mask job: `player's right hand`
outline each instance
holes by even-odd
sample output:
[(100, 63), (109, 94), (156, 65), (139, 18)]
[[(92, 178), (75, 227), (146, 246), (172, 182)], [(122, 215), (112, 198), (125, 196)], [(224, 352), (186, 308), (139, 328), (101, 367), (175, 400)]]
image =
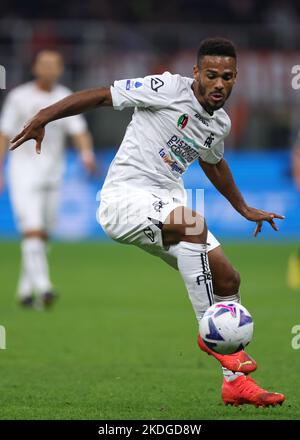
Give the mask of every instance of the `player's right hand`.
[(44, 137), (45, 133), (45, 129), (38, 118), (34, 116), (34, 118), (27, 122), (24, 127), (22, 131), (14, 137), (11, 141), (11, 145), (9, 149), (10, 151), (14, 150), (27, 141), (33, 139), (36, 141), (36, 150), (37, 154), (40, 154), (42, 141)]

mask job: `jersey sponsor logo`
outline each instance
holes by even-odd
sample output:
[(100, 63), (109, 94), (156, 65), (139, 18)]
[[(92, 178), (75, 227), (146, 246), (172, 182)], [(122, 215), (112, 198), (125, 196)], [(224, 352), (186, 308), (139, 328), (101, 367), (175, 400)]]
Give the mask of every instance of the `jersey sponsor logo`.
[(185, 169), (181, 168), (177, 161), (173, 159), (165, 152), (164, 148), (163, 148), (159, 151), (159, 155), (161, 156), (165, 163), (171, 167), (172, 171), (175, 171), (179, 173), (179, 174), (183, 174), (184, 170)]
[(207, 138), (204, 143), (204, 146), (208, 148), (211, 148), (212, 144), (212, 143), (214, 140), (214, 135), (215, 137), (214, 133), (211, 132), (209, 136)]
[(151, 79), (151, 89), (156, 92), (158, 92), (159, 88), (163, 86), (164, 84), (164, 82), (159, 78), (156, 77)]
[(131, 90), (133, 88), (138, 88), (142, 86), (144, 84), (138, 81), (134, 81), (129, 79), (129, 80), (126, 81), (126, 90)]
[(177, 126), (181, 128), (182, 129), (184, 129), (186, 126), (188, 122), (188, 118), (189, 119), (187, 114), (183, 114), (178, 118), (177, 125)]
[(197, 145), (193, 140), (186, 137), (182, 139), (176, 135), (173, 135), (167, 143), (167, 145), (171, 150), (174, 154), (176, 156), (180, 159), (181, 162), (186, 163), (186, 162), (190, 163), (192, 162), (199, 157), (199, 153), (197, 149)]
[(154, 233), (150, 226), (149, 226), (143, 230), (144, 234), (148, 237), (151, 242), (154, 243)]
[(194, 116), (204, 124), (204, 125), (209, 126), (209, 121), (202, 117), (200, 114), (196, 113)]

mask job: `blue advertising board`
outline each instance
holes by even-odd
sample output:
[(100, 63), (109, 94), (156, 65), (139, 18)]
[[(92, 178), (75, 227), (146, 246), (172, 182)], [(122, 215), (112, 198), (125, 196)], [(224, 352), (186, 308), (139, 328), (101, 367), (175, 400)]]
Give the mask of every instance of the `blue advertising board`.
[[(259, 239), (287, 240), (300, 240), (300, 194), (293, 185), (290, 169), (290, 153), (286, 151), (276, 151), (272, 152), (230, 152), (225, 156), (229, 164), (237, 184), (249, 205), (269, 211), (273, 211), (286, 216), (285, 221), (279, 222), (280, 232), (276, 234), (268, 225), (264, 226), (263, 233)], [(99, 153), (98, 157), (101, 173), (100, 177), (94, 178), (89, 177), (84, 170), (76, 153), (68, 150), (66, 156), (66, 168), (62, 187), (58, 220), (55, 236), (59, 239), (68, 240), (102, 239), (107, 238), (96, 219), (96, 213), (99, 203), (99, 191), (103, 183), (107, 170), (116, 150), (109, 149)], [(196, 161), (190, 168), (184, 177), (185, 187), (194, 191), (198, 188), (204, 188), (204, 212), (210, 230), (220, 239), (229, 239), (242, 240), (253, 239), (254, 224), (241, 217), (217, 191), (208, 180)], [(9, 188), (6, 187), (4, 191), (0, 196), (0, 239), (16, 238), (18, 234), (16, 228), (9, 196)]]

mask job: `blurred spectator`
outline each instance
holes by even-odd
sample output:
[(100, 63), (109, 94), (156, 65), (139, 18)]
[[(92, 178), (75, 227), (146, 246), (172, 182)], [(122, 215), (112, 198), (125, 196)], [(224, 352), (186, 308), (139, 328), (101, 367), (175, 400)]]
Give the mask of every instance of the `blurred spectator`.
[(297, 40), (298, 36), (299, 16), (297, 16), (297, 11), (292, 1), (286, 0), (273, 0), (270, 4), (268, 8), (265, 13), (265, 19), (266, 25), (273, 33), (274, 44), (279, 47), (288, 49), (294, 46)]

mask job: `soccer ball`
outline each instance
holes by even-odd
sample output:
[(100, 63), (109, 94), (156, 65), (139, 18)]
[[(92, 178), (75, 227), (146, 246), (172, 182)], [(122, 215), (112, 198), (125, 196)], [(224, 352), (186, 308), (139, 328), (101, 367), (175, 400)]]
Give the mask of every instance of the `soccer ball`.
[(250, 343), (253, 335), (253, 321), (251, 316), (247, 309), (238, 303), (230, 301), (224, 301), (214, 304), (208, 308), (203, 317), (200, 324), (200, 334), (205, 344), (214, 351), (221, 354), (231, 354), (241, 350)]

